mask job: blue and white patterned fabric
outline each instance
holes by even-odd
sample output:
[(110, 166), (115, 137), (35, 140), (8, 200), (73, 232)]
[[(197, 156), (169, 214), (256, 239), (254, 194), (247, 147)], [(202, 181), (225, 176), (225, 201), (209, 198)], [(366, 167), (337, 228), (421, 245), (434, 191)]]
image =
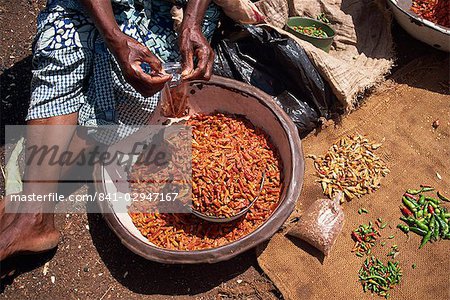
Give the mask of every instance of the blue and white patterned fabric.
[[(78, 120), (80, 125), (93, 126), (105, 124), (145, 124), (150, 114), (155, 108), (159, 98), (159, 94), (149, 97), (143, 97), (125, 81), (117, 63), (105, 45), (104, 41), (78, 1), (74, 0), (49, 0), (45, 9), (39, 14), (37, 33), (34, 46), (32, 88), (31, 100), (27, 120), (46, 118), (79, 112)], [(179, 61), (180, 55), (177, 46), (177, 36), (173, 29), (173, 21), (170, 14), (171, 2), (160, 0), (112, 0), (116, 21), (123, 32), (145, 45), (164, 62)], [(217, 6), (211, 4), (204, 18), (203, 31), (207, 39), (210, 39), (218, 23), (220, 12)], [(187, 0), (180, 1), (186, 5)]]

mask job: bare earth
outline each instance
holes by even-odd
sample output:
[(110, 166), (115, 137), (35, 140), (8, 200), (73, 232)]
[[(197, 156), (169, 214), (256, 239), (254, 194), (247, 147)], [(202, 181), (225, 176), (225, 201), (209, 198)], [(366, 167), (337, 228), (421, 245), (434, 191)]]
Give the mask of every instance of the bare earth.
[[(143, 259), (126, 249), (109, 229), (99, 214), (59, 214), (56, 219), (58, 227), (61, 231), (62, 237), (57, 250), (43, 255), (21, 258), (9, 263), (17, 265), (16, 274), (11, 278), (0, 283), (0, 298), (5, 299), (169, 299), (175, 298), (182, 299), (194, 296), (198, 299), (281, 299), (281, 295), (270, 280), (263, 274), (257, 264), (255, 251), (249, 251), (229, 261), (213, 265), (199, 265), (191, 266), (158, 264)], [(2, 124), (22, 124), (26, 113), (30, 91), (29, 87), (31, 64), (31, 44), (35, 29), (35, 20), (38, 12), (46, 2), (42, 0), (3, 0), (0, 4), (0, 88), (2, 112)], [(394, 71), (402, 72), (401, 66), (411, 63), (419, 63), (422, 56), (433, 56), (444, 61), (445, 55), (413, 40), (400, 29), (395, 28), (395, 37), (398, 44), (398, 53), (408, 53), (399, 55), (398, 66)], [(411, 83), (420, 92), (420, 76), (405, 76), (396, 76), (396, 81), (390, 85)], [(435, 79), (448, 87), (448, 75)], [(0, 183), (0, 194), (3, 194), (3, 179)], [(86, 187), (81, 187), (78, 192), (83, 193)], [(1, 144), (0, 155), (4, 148)], [(8, 268), (4, 264), (0, 268)]]

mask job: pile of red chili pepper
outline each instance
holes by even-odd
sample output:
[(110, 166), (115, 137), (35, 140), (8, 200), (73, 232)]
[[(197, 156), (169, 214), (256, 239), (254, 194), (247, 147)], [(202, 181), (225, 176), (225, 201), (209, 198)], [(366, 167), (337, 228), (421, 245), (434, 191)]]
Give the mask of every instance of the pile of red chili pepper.
[[(368, 225), (364, 224), (359, 225), (359, 227), (352, 231), (351, 235), (355, 243), (354, 248), (353, 246), (352, 252), (356, 252), (357, 256), (361, 257), (365, 254), (371, 254), (371, 248), (374, 246), (377, 239), (381, 237), (380, 233), (373, 225), (371, 220)], [(383, 225), (377, 220), (376, 223), (379, 228)]]
[(428, 242), (437, 241), (441, 239), (450, 239), (450, 234), (449, 230), (450, 226), (450, 214), (445, 207), (441, 205), (441, 201), (450, 202), (450, 200), (437, 191), (437, 197), (430, 196), (434, 189), (433, 187), (422, 185), (421, 188), (416, 190), (412, 189), (406, 191), (402, 198), (403, 206), (399, 207), (403, 215), (400, 219), (408, 225), (398, 223), (397, 227), (405, 233), (413, 232), (423, 237), (419, 248), (421, 248)]
[(208, 115), (200, 114), (192, 117), (187, 121), (187, 125), (192, 127), (193, 140), (192, 147), (192, 160), (193, 182), (192, 186), (193, 198), (193, 209), (207, 215), (219, 217), (230, 217), (237, 214), (249, 205), (258, 195), (263, 174), (266, 169), (272, 173), (277, 170), (279, 164), (269, 144), (267, 135), (260, 129), (254, 127), (247, 119), (228, 116), (222, 114)]
[(373, 257), (367, 257), (359, 271), (359, 280), (363, 287), (364, 292), (370, 291), (386, 298), (387, 299), (390, 295), (389, 291), (397, 284), (401, 281), (402, 271), (400, 267), (398, 262), (387, 261), (389, 262), (385, 266), (382, 261)]
[[(246, 215), (234, 221), (226, 223), (209, 223), (190, 214), (162, 213), (145, 211), (145, 206), (151, 207), (152, 203), (134, 202), (129, 209), (129, 214), (135, 226), (148, 241), (159, 247), (167, 249), (187, 251), (219, 247), (244, 237), (255, 230), (268, 219), (278, 205), (282, 188), (281, 179), (281, 172), (282, 164), (276, 149), (270, 142), (268, 137), (262, 130), (255, 127), (246, 119), (234, 116), (226, 116), (221, 113), (211, 115), (195, 115), (188, 120), (187, 124), (192, 126), (193, 141), (192, 146), (192, 184), (193, 204), (203, 212), (214, 211), (232, 212), (234, 207), (233, 201), (240, 203), (241, 199), (253, 199), (255, 192), (259, 192), (259, 187), (263, 170), (265, 174), (264, 185), (255, 203)], [(152, 172), (145, 173), (145, 167), (134, 164), (129, 176), (131, 189), (137, 193), (146, 187), (144, 183), (152, 180), (153, 176)], [(230, 211), (225, 209), (220, 207), (229, 207)]]
[(432, 22), (450, 28), (450, 17), (449, 10), (450, 4), (449, 0), (413, 0), (412, 3), (411, 10), (419, 16)]

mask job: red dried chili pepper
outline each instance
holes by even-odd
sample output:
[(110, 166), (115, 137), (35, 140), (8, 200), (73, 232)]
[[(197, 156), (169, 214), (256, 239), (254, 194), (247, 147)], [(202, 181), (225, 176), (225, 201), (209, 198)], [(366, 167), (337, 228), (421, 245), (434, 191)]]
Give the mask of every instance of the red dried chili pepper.
[(407, 208), (402, 206), (401, 208), (400, 206), (400, 209), (404, 216), (408, 217), (410, 216), (414, 216), (414, 214)]
[(411, 10), (415, 13), (421, 17), (439, 25), (445, 26), (446, 27), (450, 27), (450, 19), (448, 10), (449, 8), (449, 0), (413, 0), (412, 3)]
[[(233, 222), (217, 224), (208, 223), (192, 215), (184, 214), (155, 213), (149, 203), (134, 202), (128, 210), (133, 223), (144, 236), (153, 244), (162, 248), (188, 251), (218, 247), (239, 239), (253, 231), (266, 221), (277, 207), (282, 189), (281, 182), (281, 171), (282, 165), (275, 147), (271, 144), (267, 135), (261, 130), (250, 124), (248, 120), (219, 114), (194, 116), (188, 121), (188, 125), (192, 125), (192, 134), (194, 141), (192, 145), (192, 191), (194, 199), (194, 205), (203, 205), (207, 208), (219, 209), (225, 213), (232, 213), (233, 209), (240, 209), (245, 202), (254, 198), (254, 192), (250, 187), (259, 187), (262, 170), (266, 170), (266, 179), (262, 190), (256, 203), (242, 219)], [(146, 166), (141, 164), (135, 164), (129, 175), (130, 188), (132, 193), (149, 193), (149, 187), (146, 182), (167, 182), (167, 177), (170, 172), (159, 170), (156, 174)], [(236, 155), (240, 150), (251, 156), (249, 161), (243, 160), (244, 155)], [(184, 170), (171, 170), (179, 174), (186, 174)], [(224, 205), (229, 199), (240, 199), (240, 201), (231, 201)], [(179, 165), (182, 166), (186, 163), (174, 161)], [(233, 147), (231, 142), (233, 139), (237, 141)]]
[(361, 235), (360, 237), (356, 232), (352, 232), (352, 234), (351, 234), (354, 239), (359, 242), (363, 242), (362, 237), (361, 239)]
[(413, 199), (417, 201), (418, 200), (417, 196), (415, 196), (409, 193), (404, 193), (404, 197), (405, 196), (409, 198)]

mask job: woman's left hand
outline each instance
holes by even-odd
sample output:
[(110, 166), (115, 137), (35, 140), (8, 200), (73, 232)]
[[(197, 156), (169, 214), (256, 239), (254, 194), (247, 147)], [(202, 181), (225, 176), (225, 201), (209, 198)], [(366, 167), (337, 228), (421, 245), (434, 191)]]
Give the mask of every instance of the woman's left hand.
[[(179, 41), (179, 46), (182, 58), (182, 68), (183, 66), (182, 76), (183, 80), (189, 80), (198, 79), (209, 80), (212, 74), (214, 58), (214, 52), (205, 38), (199, 25), (195, 25), (191, 26), (183, 26), (181, 29)], [(194, 57), (197, 57), (197, 66), (194, 68)]]

